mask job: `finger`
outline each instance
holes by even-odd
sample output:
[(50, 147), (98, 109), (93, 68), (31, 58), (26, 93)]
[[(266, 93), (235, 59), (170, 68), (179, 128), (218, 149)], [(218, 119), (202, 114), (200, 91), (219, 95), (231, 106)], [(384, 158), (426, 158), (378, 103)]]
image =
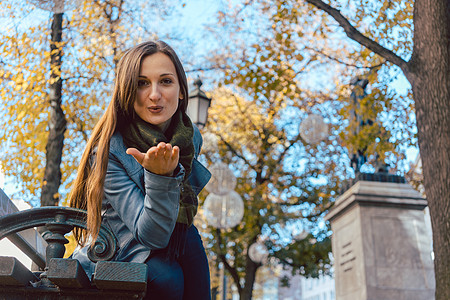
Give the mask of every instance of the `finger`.
[(134, 148), (128, 148), (126, 151), (127, 154), (131, 155), (136, 159), (138, 163), (142, 164), (143, 160), (144, 160), (145, 154), (141, 153), (140, 151)]
[(167, 161), (168, 160), (171, 158), (172, 154), (172, 145), (170, 144), (166, 144), (165, 148), (165, 152), (164, 157)]
[(166, 143), (162, 142), (161, 142), (156, 146), (157, 150), (157, 156), (160, 158), (164, 158), (166, 150)]
[(151, 147), (147, 152), (146, 154), (148, 158), (153, 159), (155, 159), (157, 157), (158, 151), (159, 151), (157, 147)]
[(172, 159), (178, 161), (179, 157), (179, 154), (180, 150), (178, 146), (174, 146), (172, 150)]

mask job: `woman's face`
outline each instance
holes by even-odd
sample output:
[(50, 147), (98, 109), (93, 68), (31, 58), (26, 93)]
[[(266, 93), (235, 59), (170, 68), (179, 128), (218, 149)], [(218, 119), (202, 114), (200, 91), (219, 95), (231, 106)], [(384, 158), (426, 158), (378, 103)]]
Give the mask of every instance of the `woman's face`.
[(141, 63), (138, 81), (138, 85), (137, 98), (134, 104), (135, 111), (142, 120), (157, 126), (164, 130), (170, 122), (171, 118), (178, 108), (178, 102), (182, 97), (175, 67), (170, 58), (165, 54), (159, 52), (145, 57)]

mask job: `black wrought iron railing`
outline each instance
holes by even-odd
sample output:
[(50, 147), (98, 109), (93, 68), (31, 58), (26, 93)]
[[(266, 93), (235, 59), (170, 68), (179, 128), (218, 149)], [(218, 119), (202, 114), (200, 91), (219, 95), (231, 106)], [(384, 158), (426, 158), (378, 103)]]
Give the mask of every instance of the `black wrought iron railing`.
[[(1, 299), (71, 299), (141, 299), (145, 294), (147, 282), (147, 266), (142, 263), (115, 262), (110, 260), (114, 257), (118, 247), (117, 242), (113, 234), (108, 228), (101, 226), (98, 237), (93, 246), (88, 249), (88, 258), (97, 264), (93, 278), (88, 278), (78, 261), (74, 259), (63, 259), (66, 244), (70, 241), (64, 236), (76, 227), (86, 229), (86, 211), (67, 207), (42, 207), (11, 213), (0, 217), (0, 240), (7, 237), (14, 243), (44, 271), (32, 272), (26, 268), (14, 257), (0, 257), (0, 295), (6, 297)], [(47, 243), (45, 258), (35, 249), (28, 244), (18, 233), (29, 228), (40, 228), (41, 235)]]
[[(62, 258), (65, 251), (65, 246), (69, 241), (65, 238), (65, 234), (69, 233), (75, 226), (86, 230), (86, 211), (68, 207), (41, 207), (17, 212), (4, 216), (0, 218), (0, 239), (30, 228), (41, 227), (45, 226), (48, 229), (42, 235), (48, 244), (46, 254), (47, 262), (51, 258)], [(99, 236), (93, 247), (89, 248), (88, 253), (89, 258), (94, 262), (111, 260), (117, 251), (117, 243), (113, 234), (106, 228), (103, 225), (100, 229)], [(35, 263), (43, 265), (38, 259)]]

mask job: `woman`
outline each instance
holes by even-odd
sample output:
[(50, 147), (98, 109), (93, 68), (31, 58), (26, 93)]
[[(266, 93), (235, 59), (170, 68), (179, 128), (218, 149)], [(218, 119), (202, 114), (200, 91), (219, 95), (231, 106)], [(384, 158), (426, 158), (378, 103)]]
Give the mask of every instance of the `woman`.
[(80, 246), (72, 256), (79, 260), (89, 275), (93, 272), (95, 265), (88, 260), (86, 253), (88, 240), (96, 240), (101, 223), (110, 228), (117, 238), (119, 248), (113, 260), (146, 263), (148, 267), (147, 299), (210, 299), (210, 280), (207, 260), (200, 236), (192, 222), (197, 210), (197, 195), (210, 179), (210, 172), (196, 160), (202, 144), (201, 135), (185, 113), (188, 102), (188, 90), (185, 72), (174, 50), (162, 41), (143, 43), (127, 51), (118, 63), (113, 96), (108, 108), (94, 129), (82, 158), (70, 198), (70, 206), (87, 210), (87, 231), (75, 230), (75, 236)]

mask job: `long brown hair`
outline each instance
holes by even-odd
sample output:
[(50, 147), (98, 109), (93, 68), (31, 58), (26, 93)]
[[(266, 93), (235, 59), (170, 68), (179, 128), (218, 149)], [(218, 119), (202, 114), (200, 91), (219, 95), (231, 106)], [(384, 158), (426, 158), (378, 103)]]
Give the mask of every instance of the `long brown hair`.
[(79, 245), (85, 245), (89, 238), (96, 239), (101, 225), (101, 205), (104, 195), (104, 184), (108, 162), (110, 140), (115, 131), (124, 124), (132, 121), (135, 115), (134, 108), (134, 103), (137, 97), (138, 79), (141, 63), (145, 57), (159, 52), (168, 55), (175, 67), (183, 100), (179, 100), (179, 108), (186, 112), (188, 101), (188, 89), (186, 75), (182, 65), (174, 50), (163, 41), (149, 41), (138, 45), (128, 50), (122, 57), (118, 63), (114, 89), (112, 99), (103, 115), (94, 128), (81, 159), (76, 178), (69, 198), (71, 207), (87, 210), (87, 231), (75, 227), (74, 235)]

